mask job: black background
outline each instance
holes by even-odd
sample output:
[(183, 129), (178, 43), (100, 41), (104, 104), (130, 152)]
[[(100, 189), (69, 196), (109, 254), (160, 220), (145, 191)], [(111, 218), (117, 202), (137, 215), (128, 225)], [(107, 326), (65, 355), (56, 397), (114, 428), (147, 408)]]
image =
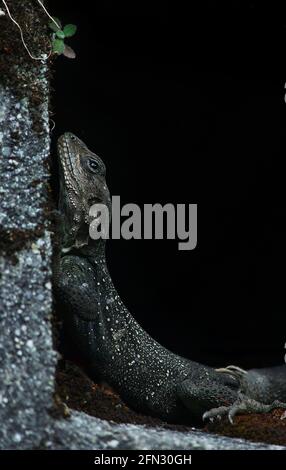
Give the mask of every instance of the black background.
[(107, 181), (112, 194), (121, 196), (121, 203), (198, 203), (198, 245), (194, 251), (178, 251), (177, 242), (153, 240), (108, 241), (108, 265), (115, 284), (123, 300), (139, 322), (153, 337), (172, 350), (193, 359), (213, 365), (236, 363), (245, 367), (260, 366), (283, 363), (286, 338), (284, 285), (285, 281), (285, 112), (284, 91), (286, 51), (286, 16), (277, 3), (264, 7), (261, 2), (217, 1), (201, 2), (200, 8), (192, 2), (138, 2), (114, 1), (73, 2), (52, 0), (49, 11), (65, 23), (77, 23), (78, 33), (67, 42), (76, 50), (77, 57), (74, 61), (61, 57), (57, 59), (53, 81), (54, 141), (63, 131), (70, 130), (84, 140), (90, 148), (102, 157), (107, 167)]

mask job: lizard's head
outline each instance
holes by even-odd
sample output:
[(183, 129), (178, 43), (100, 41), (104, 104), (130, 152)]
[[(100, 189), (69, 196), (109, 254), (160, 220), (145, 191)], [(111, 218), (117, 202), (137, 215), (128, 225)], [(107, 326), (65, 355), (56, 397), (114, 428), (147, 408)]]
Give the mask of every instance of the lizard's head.
[(91, 152), (83, 142), (72, 133), (68, 132), (59, 137), (57, 144), (60, 170), (60, 186), (59, 209), (63, 217), (62, 231), (63, 233), (63, 249), (67, 251), (74, 246), (79, 247), (88, 244), (89, 236), (89, 225), (92, 220), (89, 215), (89, 211), (91, 206), (97, 203), (104, 204), (110, 208), (110, 197), (105, 178), (106, 169), (104, 163), (95, 153)]

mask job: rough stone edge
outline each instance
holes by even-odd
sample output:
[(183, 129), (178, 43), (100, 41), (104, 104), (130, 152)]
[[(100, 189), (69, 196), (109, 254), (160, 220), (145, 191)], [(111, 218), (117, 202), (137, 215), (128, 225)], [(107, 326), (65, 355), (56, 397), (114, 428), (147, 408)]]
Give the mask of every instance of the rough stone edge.
[(286, 450), (286, 447), (249, 442), (243, 439), (230, 438), (207, 433), (195, 430), (188, 433), (184, 433), (156, 428), (152, 428), (140, 425), (122, 424), (116, 424), (92, 417), (80, 412), (73, 411), (70, 419), (56, 421), (54, 428), (54, 435), (53, 442), (45, 441), (45, 448), (63, 449), (102, 450), (126, 450), (130, 449), (141, 450)]

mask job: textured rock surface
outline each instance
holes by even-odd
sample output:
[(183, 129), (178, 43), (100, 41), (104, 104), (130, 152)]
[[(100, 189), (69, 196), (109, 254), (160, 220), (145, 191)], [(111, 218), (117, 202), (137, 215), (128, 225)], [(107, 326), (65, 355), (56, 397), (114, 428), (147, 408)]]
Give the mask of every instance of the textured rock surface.
[(42, 432), (47, 424), (49, 419), (47, 412), (52, 403), (55, 357), (52, 345), (49, 317), (51, 309), (51, 294), (49, 280), (50, 274), (47, 254), (51, 253), (49, 236), (47, 235), (32, 243), (32, 246), (18, 252), (13, 260), (0, 257), (1, 282), (0, 350), (1, 370), (0, 393), (0, 447), (33, 447), (39, 445)]
[[(1, 15), (0, 20), (0, 148), (1, 152), (0, 167), (0, 349), (1, 378), (0, 383), (0, 448), (35, 447), (39, 446), (50, 418), (48, 411), (52, 404), (56, 355), (52, 347), (50, 320), (52, 309), (51, 282), (51, 244), (47, 214), (48, 202), (48, 182), (49, 174), (47, 162), (49, 155), (49, 128), (48, 105), (49, 93), (47, 64), (43, 61), (34, 61), (30, 59), (21, 42), (19, 32), (7, 16)], [(29, 28), (33, 27), (33, 41), (30, 47), (35, 53), (44, 46), (43, 22), (34, 2), (22, 2), (18, 0), (9, 3), (12, 12), (21, 24), (26, 25), (23, 31), (28, 42), (31, 35)]]
[[(49, 176), (47, 162), (49, 151), (48, 101), (49, 97), (47, 64), (43, 61), (31, 61), (19, 38), (19, 32), (6, 15), (0, 15), (0, 22), (0, 253), (0, 449), (46, 448), (51, 449), (239, 449), (279, 448), (260, 444), (253, 444), (240, 440), (221, 437), (195, 431), (186, 434), (167, 430), (146, 428), (138, 425), (116, 425), (74, 410), (69, 419), (57, 419), (50, 412), (53, 406), (54, 381), (57, 353), (53, 350), (51, 321), (52, 305), (51, 282), (51, 242), (48, 219), (49, 201), (47, 184)], [(48, 42), (44, 32), (45, 17), (36, 9), (36, 2), (14, 0), (8, 2), (15, 17), (24, 27), (24, 35), (36, 55), (47, 49)]]
[(152, 429), (141, 426), (127, 424), (115, 425), (99, 419), (77, 412), (73, 412), (72, 417), (67, 420), (57, 422), (54, 428), (54, 437), (53, 444), (55, 448), (84, 449), (138, 449), (142, 450), (173, 449), (193, 449), (210, 450), (257, 449), (283, 449), (282, 447), (251, 443), (238, 439), (233, 439), (209, 434), (198, 431), (187, 433), (158, 429)]

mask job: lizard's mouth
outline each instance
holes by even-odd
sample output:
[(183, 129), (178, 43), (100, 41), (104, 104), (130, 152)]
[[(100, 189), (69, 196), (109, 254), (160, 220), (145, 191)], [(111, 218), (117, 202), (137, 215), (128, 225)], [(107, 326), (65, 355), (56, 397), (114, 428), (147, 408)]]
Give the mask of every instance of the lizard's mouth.
[(62, 169), (65, 178), (66, 180), (67, 176), (74, 174), (73, 173), (73, 163), (71, 158), (71, 154), (68, 142), (68, 140), (65, 135), (62, 135), (58, 140), (57, 147), (60, 165)]

